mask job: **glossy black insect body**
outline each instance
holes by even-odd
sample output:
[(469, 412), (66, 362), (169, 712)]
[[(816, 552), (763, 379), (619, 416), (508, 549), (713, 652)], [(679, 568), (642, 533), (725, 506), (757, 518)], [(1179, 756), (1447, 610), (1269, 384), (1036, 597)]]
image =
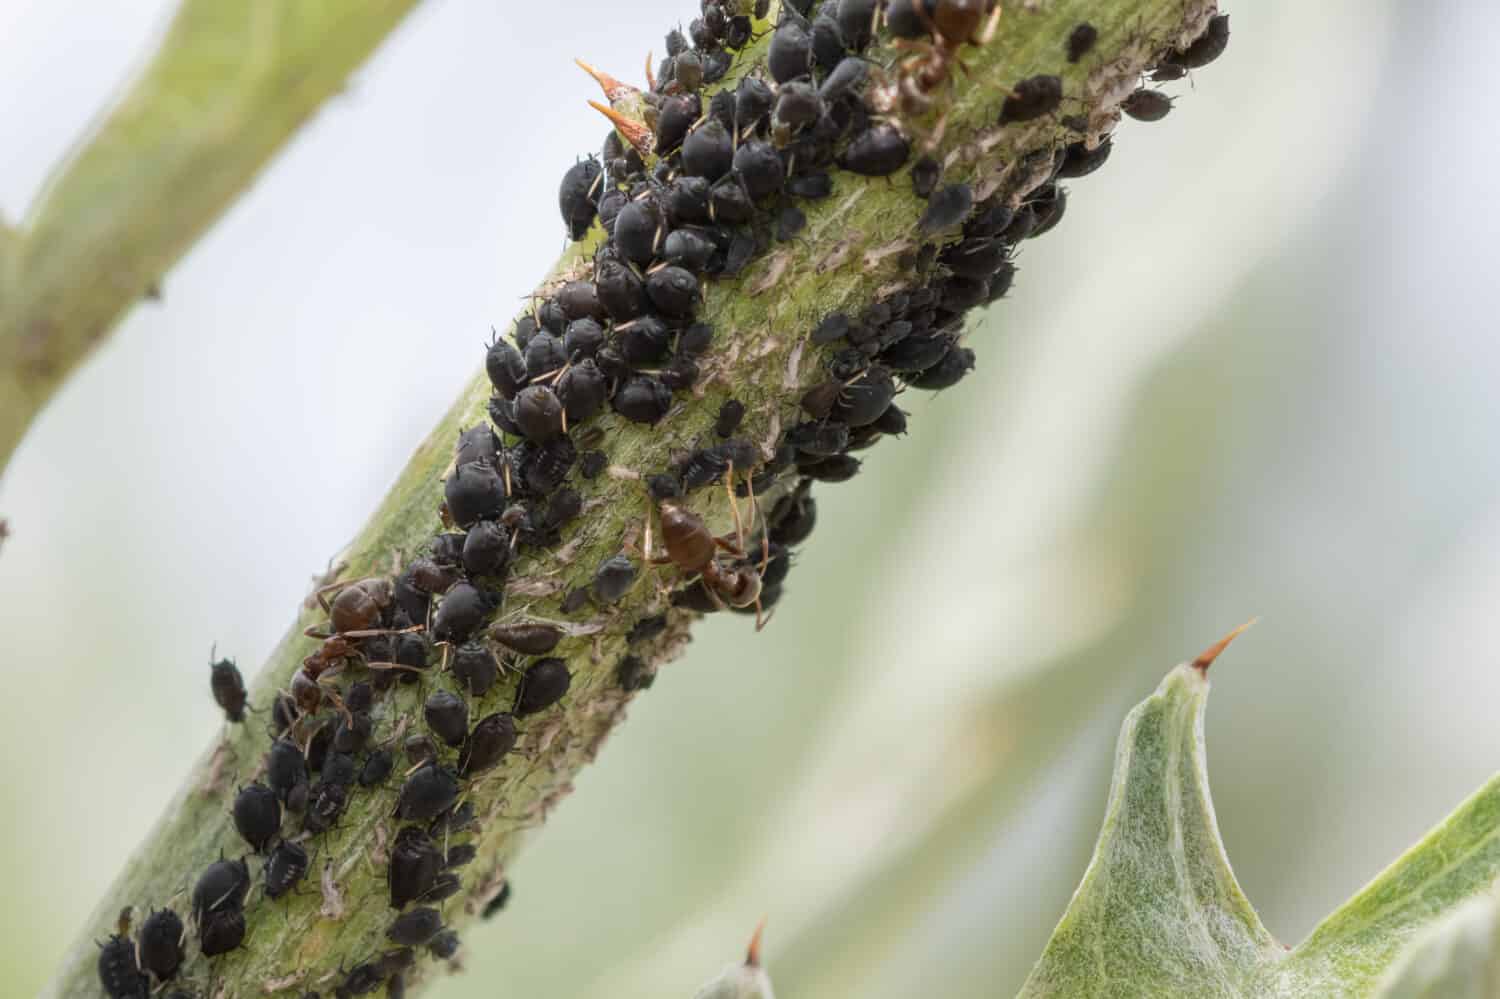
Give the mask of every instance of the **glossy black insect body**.
[(249, 868), (244, 861), (219, 860), (209, 865), (198, 878), (192, 893), (192, 902), (195, 921), (201, 925), (208, 915), (241, 908), (250, 886)]
[(472, 842), (448, 847), (444, 860), (445, 869), (454, 869), (465, 866), (477, 858), (477, 848)]
[(234, 661), (227, 658), (211, 663), (210, 683), (213, 696), (217, 705), (223, 710), (227, 721), (233, 723), (243, 723), (247, 697), (242, 677)]
[(514, 651), (526, 655), (541, 655), (551, 651), (560, 641), (564, 634), (562, 629), (554, 625), (537, 622), (524, 622), (511, 624), (495, 625), (490, 630), (491, 637), (501, 644)]
[(679, 319), (691, 318), (697, 308), (700, 298), (699, 281), (692, 272), (682, 267), (669, 265), (654, 270), (647, 278), (646, 285), (647, 294), (660, 313), (669, 317)]
[(1056, 175), (1059, 179), (1069, 179), (1082, 177), (1092, 173), (1107, 161), (1112, 150), (1112, 139), (1107, 136), (1092, 150), (1082, 141), (1071, 144), (1066, 148), (1064, 157)]
[(507, 880), (496, 895), (488, 901), (482, 911), (481, 918), (487, 920), (505, 908), (511, 895), (511, 884)]
[(737, 399), (729, 399), (722, 404), (715, 421), (714, 428), (715, 434), (722, 438), (727, 438), (733, 435), (743, 420), (745, 413), (745, 405)]
[(351, 709), (351, 713), (340, 721), (334, 738), (334, 748), (341, 753), (356, 753), (364, 748), (373, 730), (373, 721), (367, 711), (355, 711)]
[(602, 372), (592, 358), (586, 357), (581, 361), (567, 368), (557, 382), (556, 391), (569, 421), (576, 424), (591, 418), (603, 408), (607, 398), (607, 382)]
[(840, 158), (840, 165), (852, 172), (868, 176), (886, 176), (895, 172), (905, 163), (910, 154), (910, 144), (904, 135), (891, 124), (877, 124), (868, 128), (852, 140)]
[(364, 787), (372, 787), (380, 785), (388, 778), (394, 767), (394, 757), (388, 749), (377, 749), (367, 757), (361, 767), (357, 782)]
[(519, 718), (542, 711), (558, 703), (568, 691), (572, 679), (563, 659), (555, 658), (546, 658), (535, 661), (523, 675), (516, 697), (514, 713)]
[(649, 265), (654, 258), (660, 241), (663, 237), (661, 213), (653, 197), (630, 202), (617, 215), (614, 230), (614, 244), (626, 259), (642, 267)]
[(264, 869), (265, 893), (271, 899), (278, 899), (294, 888), (306, 874), (310, 864), (310, 858), (305, 848), (297, 843), (282, 840), (270, 854)]
[(516, 745), (517, 733), (512, 715), (502, 712), (489, 715), (479, 721), (465, 741), (459, 759), (459, 775), (465, 778), (473, 777), (494, 767)]
[(671, 392), (658, 378), (648, 375), (634, 375), (621, 384), (612, 400), (612, 406), (621, 416), (633, 422), (652, 424), (657, 422), (665, 415), (671, 404)]
[(457, 684), (472, 696), (481, 697), (492, 688), (498, 677), (498, 664), (494, 655), (485, 645), (470, 643), (458, 647), (448, 668)]
[(442, 867), (442, 855), (426, 831), (414, 826), (405, 826), (398, 831), (392, 851), (388, 874), (388, 881), (392, 907), (399, 909), (425, 894), (431, 887)]
[(709, 221), (709, 199), (710, 183), (707, 179), (697, 176), (683, 176), (675, 179), (666, 191), (664, 200), (665, 210), (675, 226)]
[(749, 221), (755, 216), (755, 208), (753, 200), (737, 174), (728, 174), (714, 184), (710, 193), (710, 216), (715, 222), (729, 224), (741, 224)]
[(598, 162), (591, 158), (578, 162), (565, 173), (559, 189), (559, 208), (570, 237), (574, 240), (582, 239), (591, 225), (596, 213), (596, 193), (602, 177), (602, 168)]
[(445, 500), (450, 515), (457, 524), (467, 527), (482, 519), (498, 518), (506, 502), (504, 483), (494, 466), (474, 461), (457, 467), (445, 482)]
[(140, 970), (136, 958), (135, 946), (127, 936), (113, 935), (101, 946), (97, 964), (98, 976), (106, 994), (112, 999), (145, 999), (149, 992), (150, 981)]
[[(515, 422), (527, 439), (540, 444), (550, 441), (563, 432), (563, 410), (561, 402), (551, 388), (545, 385), (533, 384), (522, 390), (517, 396), (515, 402)], [(559, 343), (557, 355), (557, 367), (566, 362)]]
[(358, 770), (358, 766), (352, 754), (340, 752), (330, 752), (327, 757), (321, 769), (323, 782), (346, 787), (354, 783)]
[(292, 739), (280, 738), (273, 742), (266, 759), (266, 778), (269, 785), (283, 801), (293, 788), (307, 780), (307, 766), (301, 749)]
[(262, 852), (279, 831), (281, 816), (281, 803), (275, 791), (263, 784), (253, 783), (240, 789), (235, 798), (232, 809), (235, 826), (240, 835), (258, 852)]
[(914, 163), (910, 171), (913, 189), (917, 197), (925, 199), (931, 196), (941, 176), (942, 169), (940, 164), (933, 156), (927, 155), (922, 157)]
[(645, 314), (647, 303), (644, 286), (639, 276), (621, 260), (606, 260), (599, 264), (596, 274), (596, 287), (599, 300), (612, 319), (618, 322), (626, 322)]
[(426, 943), (442, 929), (442, 916), (438, 909), (424, 906), (411, 909), (403, 913), (394, 920), (388, 929), (386, 935), (392, 941), (403, 946), (417, 947)]
[(752, 140), (740, 144), (733, 157), (733, 168), (744, 184), (746, 190), (753, 199), (760, 199), (780, 191), (784, 182), (784, 168), (780, 155), (770, 143), (760, 140)]
[(464, 569), (470, 576), (488, 576), (501, 574), (507, 567), (511, 551), (509, 531), (497, 521), (487, 520), (475, 524), (466, 534), (462, 557)]
[(1172, 99), (1160, 90), (1141, 88), (1129, 95), (1121, 104), (1121, 109), (1132, 118), (1145, 122), (1154, 122), (1163, 119), (1171, 111)]
[(417, 770), (408, 777), (401, 791), (396, 813), (400, 818), (417, 821), (430, 819), (449, 808), (457, 800), (459, 789), (457, 777), (452, 771), (430, 762)]
[(790, 494), (781, 498), (773, 507), (769, 520), (770, 526), (769, 537), (771, 541), (789, 547), (794, 547), (806, 541), (816, 524), (817, 514), (816, 502), (804, 484)]
[(908, 383), (919, 388), (935, 390), (951, 387), (964, 377), (974, 367), (975, 355), (971, 349), (953, 346), (938, 363), (914, 376), (907, 377)]
[(595, 597), (601, 604), (611, 604), (616, 602), (626, 594), (634, 583), (637, 576), (637, 566), (624, 554), (618, 554), (605, 560), (599, 567), (594, 576), (592, 588)]
[(924, 235), (931, 235), (958, 225), (966, 218), (973, 206), (972, 189), (966, 184), (952, 184), (932, 194), (918, 224), (919, 231)]
[(1076, 63), (1092, 50), (1097, 41), (1098, 31), (1093, 25), (1087, 22), (1082, 22), (1075, 26), (1069, 34), (1067, 41), (1067, 56), (1069, 63)]
[(182, 942), (184, 935), (184, 925), (182, 919), (172, 909), (161, 909), (150, 913), (141, 926), (138, 947), (142, 967), (154, 975), (157, 981), (164, 982), (172, 978), (184, 960), (185, 955)]
[(373, 994), (385, 981), (385, 972), (379, 961), (364, 962), (350, 970), (336, 991), (337, 999)]
[(575, 362), (585, 358), (592, 358), (605, 341), (605, 334), (599, 320), (590, 315), (572, 320), (565, 331), (563, 342), (564, 351), (568, 361)]
[(1185, 49), (1172, 53), (1163, 61), (1165, 65), (1181, 67), (1185, 69), (1196, 69), (1207, 65), (1219, 57), (1227, 47), (1229, 36), (1229, 14), (1220, 14), (1213, 17), (1209, 22), (1205, 32)]
[(786, 189), (788, 193), (800, 198), (813, 200), (825, 198), (832, 193), (832, 179), (829, 174), (822, 172), (813, 172), (791, 176), (786, 183)]
[(493, 430), (487, 424), (477, 424), (460, 433), (455, 453), (455, 466), (477, 461), (494, 466), (497, 460), (500, 448), (500, 442)]
[(616, 668), (616, 679), (622, 689), (628, 692), (633, 692), (649, 688), (655, 680), (654, 672), (649, 671), (643, 659), (634, 655), (624, 656)]
[(341, 816), (348, 803), (348, 789), (345, 784), (325, 779), (320, 781), (309, 789), (307, 805), (303, 817), (303, 830), (315, 834), (324, 832), (333, 827)]
[(1031, 121), (1056, 111), (1062, 102), (1063, 90), (1061, 78), (1054, 75), (1037, 75), (1020, 81), (1003, 103), (999, 121), (1001, 125)]
[(450, 746), (460, 746), (468, 734), (468, 707), (464, 699), (446, 690), (437, 690), (429, 695), (424, 705), (424, 719), (433, 733)]
[(767, 67), (773, 79), (779, 84), (807, 75), (811, 72), (813, 61), (813, 39), (806, 26), (799, 19), (787, 18), (774, 30), (767, 56)]
[(458, 644), (463, 642), (482, 624), (484, 617), (495, 607), (492, 598), (468, 582), (459, 582), (448, 590), (433, 618), (432, 633), (436, 640)]
[(873, 365), (856, 380), (846, 385), (840, 394), (832, 412), (832, 418), (851, 427), (862, 427), (872, 423), (887, 409), (895, 395), (896, 387), (888, 369), (879, 365)]
[(710, 182), (716, 181), (730, 170), (733, 162), (734, 148), (733, 138), (726, 127), (716, 119), (710, 118), (691, 132), (683, 142), (681, 155), (683, 170), (689, 176), (701, 177)]
[(441, 960), (449, 960), (456, 954), (460, 944), (459, 934), (452, 930), (442, 930), (427, 943), (428, 951)]
[(210, 913), (199, 925), (200, 951), (206, 957), (213, 957), (235, 950), (243, 942), (246, 931), (245, 917), (242, 908)]
[(823, 114), (823, 103), (816, 88), (808, 81), (796, 80), (780, 86), (778, 92), (774, 115), (775, 127), (772, 132), (796, 130), (817, 122)]

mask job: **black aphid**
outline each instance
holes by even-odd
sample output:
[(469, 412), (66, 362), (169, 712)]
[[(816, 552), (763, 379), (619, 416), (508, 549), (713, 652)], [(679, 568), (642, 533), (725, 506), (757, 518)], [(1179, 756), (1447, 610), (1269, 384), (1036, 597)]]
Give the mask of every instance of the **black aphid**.
[(930, 197), (941, 177), (942, 168), (940, 163), (933, 157), (925, 154), (912, 165), (910, 173), (914, 193), (920, 198), (926, 199)]
[(511, 552), (509, 531), (501, 524), (493, 519), (476, 523), (466, 534), (462, 558), (464, 569), (470, 576), (488, 576), (501, 574), (507, 566)]
[(106, 994), (112, 999), (145, 999), (149, 992), (150, 982), (137, 965), (135, 946), (127, 936), (113, 935), (101, 946), (97, 964), (98, 976)]
[[(399, 635), (396, 647), (396, 663), (418, 669), (426, 669), (429, 665), (431, 647), (426, 635), (418, 633)], [(311, 766), (311, 752), (308, 759)]]
[[(566, 363), (568, 355), (562, 340), (565, 331), (554, 332), (539, 332), (533, 336), (526, 349), (524, 355), (528, 377), (534, 381), (558, 370)], [(521, 421), (520, 402), (527, 390), (523, 389), (517, 396), (516, 407), (517, 421)]]
[(630, 202), (619, 213), (615, 222), (613, 243), (627, 260), (642, 267), (649, 265), (654, 258), (660, 241), (664, 236), (660, 211), (654, 198), (649, 197)]
[(364, 962), (350, 970), (335, 992), (338, 999), (372, 994), (384, 983), (386, 976), (384, 969), (379, 961)]
[(546, 658), (535, 661), (524, 673), (516, 695), (514, 715), (522, 717), (542, 711), (558, 703), (568, 691), (572, 679), (563, 659), (555, 658)]
[(430, 738), (424, 735), (415, 734), (404, 740), (403, 751), (409, 763), (414, 765), (435, 759), (437, 754), (437, 747)]
[(603, 451), (593, 450), (584, 452), (581, 456), (579, 464), (580, 475), (586, 480), (594, 479), (605, 470), (608, 465), (608, 457)]
[(767, 142), (759, 140), (751, 140), (740, 144), (733, 157), (733, 168), (740, 178), (750, 196), (755, 199), (764, 198), (781, 190), (786, 176), (781, 158), (774, 146)]
[(896, 387), (889, 370), (879, 365), (874, 365), (856, 380), (844, 386), (833, 409), (832, 418), (851, 427), (863, 427), (876, 421), (890, 404), (896, 392)]
[(814, 330), (811, 339), (814, 344), (828, 344), (845, 337), (849, 333), (850, 323), (848, 316), (842, 312), (830, 313), (823, 319)]
[(1003, 103), (999, 121), (1001, 125), (1031, 121), (1056, 111), (1062, 102), (1063, 90), (1061, 78), (1054, 75), (1037, 75), (1018, 82)]
[(504, 483), (494, 467), (484, 463), (474, 462), (457, 467), (445, 484), (445, 501), (450, 515), (457, 524), (467, 527), (482, 519), (498, 517), (504, 508), (506, 498)]
[(1094, 172), (1106, 162), (1112, 150), (1112, 138), (1106, 135), (1095, 148), (1089, 149), (1084, 141), (1073, 143), (1066, 147), (1064, 158), (1056, 174), (1057, 178), (1072, 179), (1082, 177)]
[(388, 876), (392, 907), (399, 909), (429, 891), (442, 866), (442, 855), (426, 832), (416, 826), (405, 826), (398, 831), (391, 855)]
[(310, 860), (306, 849), (298, 843), (282, 840), (271, 853), (264, 868), (265, 891), (267, 896), (274, 900), (283, 896), (300, 882), (309, 868)]
[(710, 118), (689, 134), (682, 144), (681, 160), (684, 172), (690, 176), (702, 177), (711, 182), (716, 181), (730, 170), (733, 162), (734, 148), (733, 138), (723, 124), (716, 119)]
[(323, 782), (346, 786), (352, 784), (356, 778), (358, 770), (358, 766), (352, 754), (340, 752), (330, 752), (327, 756), (321, 769)]
[(592, 282), (584, 280), (574, 280), (564, 284), (557, 294), (557, 301), (565, 316), (570, 322), (585, 318), (601, 319), (605, 314), (599, 302)]
[(240, 789), (235, 798), (232, 808), (233, 818), (237, 830), (256, 852), (261, 852), (278, 833), (281, 819), (281, 804), (275, 792), (264, 784), (253, 783)]
[(1145, 122), (1153, 122), (1161, 120), (1170, 112), (1173, 101), (1168, 95), (1158, 90), (1140, 88), (1130, 95), (1121, 103), (1121, 109), (1132, 118)]
[(400, 818), (418, 821), (430, 819), (449, 808), (457, 799), (459, 791), (458, 779), (452, 771), (429, 762), (411, 774), (403, 785), (397, 807), (397, 814)]
[(774, 113), (774, 132), (781, 132), (799, 129), (819, 121), (824, 112), (823, 102), (816, 88), (809, 81), (797, 80), (784, 84), (779, 88)]
[(602, 409), (607, 399), (608, 389), (605, 377), (592, 358), (586, 357), (579, 362), (569, 366), (556, 383), (556, 392), (563, 405), (568, 420), (574, 423), (580, 423), (592, 417)]
[(243, 942), (246, 931), (246, 925), (243, 910), (235, 909), (211, 913), (199, 923), (200, 950), (205, 957), (213, 957), (235, 950)]
[(804, 486), (800, 486), (794, 492), (779, 499), (773, 508), (769, 519), (771, 526), (769, 534), (771, 541), (790, 547), (794, 547), (806, 541), (816, 524), (816, 501)]
[(658, 501), (674, 498), (681, 494), (681, 482), (677, 475), (669, 473), (660, 473), (650, 476), (647, 480), (647, 490), (653, 500)]
[(511, 624), (499, 624), (492, 626), (489, 633), (494, 640), (516, 652), (527, 655), (541, 655), (553, 650), (565, 634), (562, 629), (554, 625), (538, 622), (522, 622)]
[(664, 205), (669, 216), (676, 225), (705, 222), (709, 220), (709, 202), (710, 182), (703, 177), (685, 176), (676, 178), (666, 190)]
[(886, 409), (872, 425), (876, 429), (884, 434), (895, 435), (904, 435), (907, 431), (907, 413), (894, 404)]
[(636, 580), (638, 570), (634, 562), (623, 554), (617, 554), (604, 561), (599, 567), (595, 574), (592, 585), (594, 596), (600, 603), (607, 604), (615, 603), (627, 593)]
[(796, 19), (786, 18), (774, 31), (767, 55), (767, 67), (776, 83), (783, 83), (810, 73), (813, 61), (813, 40), (805, 26)]
[(369, 754), (362, 765), (358, 778), (358, 783), (364, 787), (371, 787), (380, 785), (388, 778), (394, 767), (394, 756), (388, 749), (378, 749)]
[(209, 865), (198, 878), (192, 893), (192, 902), (195, 921), (201, 925), (209, 914), (241, 909), (250, 885), (248, 865), (244, 861), (219, 860)]
[(966, 218), (973, 206), (972, 190), (969, 185), (960, 183), (947, 186), (932, 194), (918, 224), (919, 231), (925, 235), (931, 235), (959, 224)]
[(438, 909), (430, 907), (418, 907), (403, 913), (394, 920), (387, 930), (386, 936), (398, 945), (415, 947), (425, 944), (443, 928), (442, 916)]
[(629, 655), (624, 657), (616, 667), (616, 679), (622, 689), (628, 692), (633, 692), (649, 688), (654, 681), (655, 673), (649, 671), (643, 659), (634, 655)]
[(141, 926), (138, 944), (141, 965), (159, 981), (167, 981), (175, 975), (185, 957), (182, 941), (184, 934), (184, 923), (173, 909), (161, 909), (151, 912)]
[(336, 726), (332, 720), (323, 723), (316, 729), (307, 743), (306, 758), (308, 769), (314, 771), (321, 770), (331, 748)]
[(494, 767), (516, 745), (517, 733), (512, 715), (508, 713), (496, 713), (485, 717), (478, 722), (464, 743), (459, 759), (459, 775), (465, 778), (473, 777)]
[(570, 322), (564, 335), (563, 346), (568, 360), (575, 362), (583, 358), (592, 357), (605, 342), (605, 334), (599, 319), (592, 317), (581, 317)]
[(234, 661), (227, 658), (211, 663), (210, 685), (215, 702), (223, 710), (227, 721), (233, 723), (243, 722), (247, 696), (242, 676)]
[(755, 209), (754, 202), (745, 186), (737, 174), (730, 174), (723, 177), (713, 185), (710, 194), (710, 216), (715, 222), (734, 225), (747, 222), (755, 217)]
[(645, 313), (648, 304), (642, 280), (630, 266), (620, 260), (608, 259), (599, 264), (596, 274), (596, 287), (599, 300), (612, 319), (618, 322), (626, 322)]
[(492, 688), (498, 677), (498, 664), (494, 655), (487, 646), (476, 643), (466, 643), (456, 650), (449, 665), (449, 669), (456, 683), (472, 696), (482, 697)]
[(451, 959), (457, 952), (460, 942), (458, 934), (452, 930), (444, 930), (435, 936), (428, 943), (428, 950), (436, 957), (443, 960)]
[(475, 828), (477, 815), (472, 801), (465, 801), (457, 807), (437, 817), (428, 826), (429, 835), (440, 838), (456, 836)]
[(524, 436), (535, 443), (545, 443), (560, 435), (563, 431), (563, 411), (561, 403), (551, 388), (545, 385), (531, 385), (521, 391), (515, 399), (515, 421)]
[(697, 308), (700, 298), (699, 284), (695, 274), (679, 266), (666, 266), (655, 270), (648, 276), (646, 283), (647, 294), (660, 313), (671, 318), (680, 319), (691, 318)]
[(332, 781), (325, 778), (311, 787), (303, 818), (303, 830), (314, 834), (326, 831), (337, 823), (348, 803), (348, 786), (344, 783)]
[(698, 120), (702, 113), (701, 100), (695, 95), (681, 95), (666, 98), (658, 109), (656, 127), (656, 150), (659, 155), (668, 155), (680, 145), (692, 124)]
[(471, 863), (477, 856), (477, 847), (471, 843), (452, 845), (448, 849), (444, 859), (445, 869), (455, 869)]
[(917, 39), (929, 34), (933, 26), (932, 15), (937, 5), (933, 0), (890, 0), (885, 15), (886, 27), (896, 38)]
[(656, 377), (642, 374), (630, 377), (621, 384), (612, 400), (612, 406), (622, 417), (633, 422), (653, 424), (659, 421), (671, 406), (671, 391)]
[(367, 713), (372, 709), (374, 701), (374, 689), (368, 681), (360, 681), (351, 685), (344, 694), (344, 703), (347, 710), (354, 713)]
[(935, 366), (907, 378), (908, 383), (919, 388), (935, 390), (951, 387), (964, 377), (974, 367), (975, 355), (971, 349), (953, 346)]
[(715, 434), (722, 438), (727, 438), (733, 435), (740, 425), (745, 415), (745, 405), (737, 399), (729, 399), (722, 404), (715, 421), (714, 428)]
[(433, 617), (432, 634), (436, 640), (454, 643), (463, 643), (482, 623), (484, 618), (494, 607), (493, 599), (468, 582), (459, 582), (448, 590)]
[(293, 788), (307, 780), (307, 766), (301, 749), (292, 739), (280, 738), (273, 742), (266, 758), (266, 778), (269, 785), (283, 801)]
[(791, 176), (786, 183), (787, 192), (799, 198), (808, 199), (819, 199), (827, 197), (832, 191), (832, 179), (829, 174), (820, 172)]
[(598, 162), (591, 158), (578, 162), (564, 174), (559, 191), (559, 208), (570, 237), (575, 240), (582, 239), (592, 223), (596, 213), (595, 195), (602, 176), (602, 168)]
[(468, 733), (468, 707), (464, 699), (446, 690), (435, 690), (428, 697), (424, 705), (424, 719), (433, 733), (450, 746), (456, 747), (462, 744)]
[(351, 710), (350, 714), (339, 722), (334, 739), (334, 749), (341, 753), (356, 753), (363, 749), (373, 731), (373, 722), (368, 712)]
[(486, 903), (481, 915), (481, 919), (489, 919), (505, 908), (511, 895), (511, 886), (508, 879), (502, 886), (499, 892)]
[(1092, 50), (1098, 38), (1098, 31), (1093, 25), (1087, 22), (1082, 22), (1075, 26), (1069, 34), (1067, 41), (1067, 56), (1069, 63), (1076, 63)]
[(1210, 20), (1204, 33), (1185, 49), (1172, 53), (1163, 61), (1164, 65), (1178, 66), (1187, 69), (1200, 68), (1212, 62), (1220, 56), (1226, 48), (1229, 38), (1229, 14), (1218, 14)]
[(705, 323), (699, 322), (692, 324), (679, 335), (677, 348), (680, 355), (691, 357), (700, 356), (707, 351), (712, 342), (713, 330), (711, 326)]
[(851, 51), (860, 52), (867, 48), (873, 38), (874, 24), (879, 4), (877, 0), (840, 0), (836, 14), (839, 30), (845, 44)]
[(760, 77), (748, 75), (740, 79), (734, 94), (734, 111), (737, 127), (742, 130), (755, 126), (771, 111), (775, 97), (770, 87)]
[[(814, 464), (803, 466), (799, 464), (799, 469), (804, 475), (817, 481), (836, 483), (847, 481), (857, 474), (862, 464), (859, 460), (848, 454), (840, 454), (819, 460)], [(766, 605), (767, 596), (764, 589), (761, 596), (762, 608)]]
[(683, 267), (693, 271), (704, 271), (717, 252), (717, 247), (704, 233), (692, 228), (679, 228), (670, 233), (664, 242), (662, 252), (662, 258), (665, 262)]
[(900, 169), (910, 155), (910, 143), (892, 124), (878, 124), (870, 127), (851, 140), (840, 159), (840, 165), (852, 172), (868, 176), (886, 176)]

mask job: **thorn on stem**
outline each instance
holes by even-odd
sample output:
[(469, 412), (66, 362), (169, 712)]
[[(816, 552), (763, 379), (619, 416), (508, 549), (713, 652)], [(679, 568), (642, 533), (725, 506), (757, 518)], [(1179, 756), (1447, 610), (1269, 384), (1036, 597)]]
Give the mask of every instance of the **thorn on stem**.
[(1212, 645), (1191, 662), (1191, 666), (1206, 675), (1209, 668), (1216, 659), (1233, 640), (1258, 621), (1257, 617), (1251, 619), (1235, 628), (1217, 642)]

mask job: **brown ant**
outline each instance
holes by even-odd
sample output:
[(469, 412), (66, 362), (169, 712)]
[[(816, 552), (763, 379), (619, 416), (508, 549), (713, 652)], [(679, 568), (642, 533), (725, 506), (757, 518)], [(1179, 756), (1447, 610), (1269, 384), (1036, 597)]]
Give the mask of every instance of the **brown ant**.
[[(347, 717), (349, 713), (336, 693), (326, 688), (320, 680), (338, 675), (345, 661), (359, 655), (358, 642), (362, 638), (420, 630), (422, 624), (406, 629), (381, 628), (382, 619), (394, 600), (394, 586), (389, 578), (372, 577), (348, 583), (331, 583), (314, 591), (318, 603), (329, 616), (330, 632), (313, 625), (303, 630), (305, 636), (322, 640), (321, 644), (305, 658), (291, 682), (291, 695), (303, 717), (314, 714), (326, 698)], [(330, 603), (325, 594), (337, 590), (337, 594)], [(370, 664), (391, 668), (396, 664)]]
[(718, 607), (756, 607), (757, 631), (767, 623), (760, 606), (761, 576), (769, 560), (768, 540), (762, 536), (762, 559), (759, 567), (721, 562), (717, 555), (721, 549), (740, 561), (749, 558), (743, 546), (744, 530), (732, 485), (733, 467), (725, 473), (725, 483), (735, 516), (736, 530), (733, 536), (715, 537), (702, 518), (671, 498), (660, 499), (657, 508), (666, 558), (653, 558), (650, 553), (649, 516), (647, 521), (646, 558), (650, 565), (672, 564), (687, 575), (699, 575), (709, 596)]
[[(958, 52), (965, 45), (984, 46), (992, 40), (998, 28), (1002, 8), (998, 0), (917, 0), (912, 5), (918, 17), (928, 28), (932, 39), (911, 40), (902, 38), (895, 39), (895, 46), (912, 52), (898, 62), (895, 102), (902, 112), (912, 115), (924, 114), (934, 106), (934, 93), (949, 80), (950, 65), (966, 70)], [(938, 120), (928, 144), (935, 145), (941, 140), (946, 122), (946, 110)]]

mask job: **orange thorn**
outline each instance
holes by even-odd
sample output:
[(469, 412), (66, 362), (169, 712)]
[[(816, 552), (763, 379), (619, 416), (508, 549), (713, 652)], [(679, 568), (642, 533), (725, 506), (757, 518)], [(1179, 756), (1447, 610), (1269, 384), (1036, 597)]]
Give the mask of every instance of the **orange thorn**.
[(756, 929), (749, 944), (745, 965), (749, 967), (760, 967), (760, 950), (762, 938), (767, 918), (763, 916)]
[(575, 63), (599, 83), (607, 99), (612, 103), (620, 99), (639, 92), (637, 88), (621, 82), (604, 72), (579, 59), (575, 58)]
[(648, 89), (654, 91), (656, 88), (656, 81), (652, 67), (653, 53), (648, 51), (645, 64), (645, 76), (648, 83)]
[(606, 116), (620, 133), (643, 157), (650, 155), (654, 148), (654, 135), (651, 129), (644, 123), (621, 114), (612, 108), (591, 100), (587, 103)]
[(1257, 622), (1260, 618), (1256, 617), (1238, 626), (1192, 661), (1191, 666), (1205, 674), (1215, 660), (1233, 640)]

